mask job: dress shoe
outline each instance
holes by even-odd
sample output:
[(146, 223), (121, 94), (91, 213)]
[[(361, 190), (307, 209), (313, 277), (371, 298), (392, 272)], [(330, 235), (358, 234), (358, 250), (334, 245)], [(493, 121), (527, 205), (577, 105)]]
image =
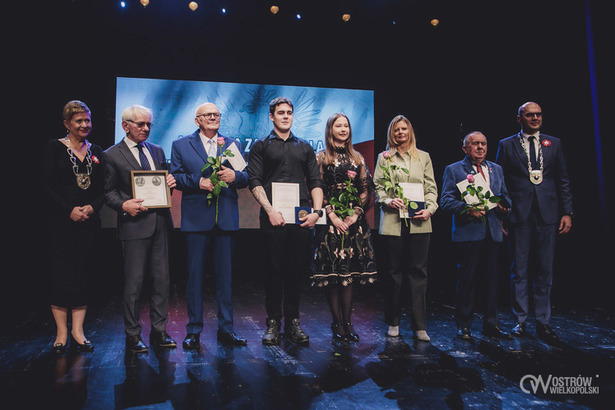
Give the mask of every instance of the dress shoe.
[(555, 333), (549, 325), (536, 323), (536, 329), (538, 338), (544, 342), (550, 345), (559, 346), (563, 345), (564, 343)]
[(345, 324), (344, 322), (344, 328), (347, 334), (347, 336), (348, 340), (352, 341), (357, 342), (360, 340), (359, 336), (355, 331), (353, 326), (350, 322), (346, 322)]
[(78, 350), (80, 352), (92, 352), (94, 349), (94, 347), (89, 340), (85, 339), (84, 339), (83, 343), (78, 343), (71, 333), (70, 337), (71, 339), (71, 348)]
[(299, 322), (299, 318), (293, 318), (290, 322), (285, 324), (285, 335), (291, 342), (299, 344), (305, 344), (309, 342), (309, 337), (301, 328)]
[(457, 332), (457, 337), (462, 340), (467, 341), (471, 341), (473, 340), (469, 330), (469, 328), (459, 328)]
[(234, 346), (247, 346), (247, 339), (238, 336), (233, 332), (223, 332), (218, 329), (217, 336), (217, 340), (225, 345)]
[(281, 338), (280, 331), (281, 326), (280, 321), (272, 318), (266, 320), (267, 328), (265, 333), (262, 338), (262, 345), (280, 345), (280, 336)]
[(528, 336), (525, 323), (516, 323), (516, 324), (511, 331), (511, 335), (515, 337), (524, 337)]
[(345, 331), (344, 326), (340, 323), (332, 322), (331, 327), (333, 339), (338, 340), (346, 340), (348, 335)]
[(486, 336), (497, 339), (507, 340), (511, 340), (512, 336), (508, 333), (504, 331), (498, 326), (489, 325), (485, 325), (484, 324), (482, 333)]
[(426, 332), (425, 330), (417, 330), (414, 336), (416, 340), (423, 342), (430, 342), (430, 338)]
[(142, 340), (140, 336), (127, 336), (126, 341), (126, 346), (127, 350), (133, 353), (143, 353), (148, 351), (147, 347)]
[(150, 337), (150, 345), (154, 347), (171, 348), (176, 348), (177, 344), (165, 331), (161, 332), (151, 332)]
[(66, 344), (64, 344), (57, 342), (59, 343), (55, 343), (52, 347), (53, 351), (53, 353), (58, 355), (63, 354), (66, 350)]
[(188, 333), (183, 341), (182, 345), (185, 350), (196, 350), (200, 348), (200, 334)]

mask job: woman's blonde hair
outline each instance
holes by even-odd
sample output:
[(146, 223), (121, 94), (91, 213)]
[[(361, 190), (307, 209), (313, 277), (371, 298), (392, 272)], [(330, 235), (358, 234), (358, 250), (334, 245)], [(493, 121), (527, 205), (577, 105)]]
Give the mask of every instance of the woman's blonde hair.
[(65, 121), (70, 121), (74, 115), (79, 113), (86, 112), (91, 115), (91, 112), (87, 105), (84, 102), (77, 100), (70, 101), (64, 106), (62, 116)]
[(412, 157), (416, 157), (418, 153), (418, 150), (416, 146), (416, 140), (414, 131), (411, 123), (404, 115), (398, 115), (391, 120), (388, 129), (388, 136), (386, 149), (396, 148), (400, 145), (395, 141), (394, 130), (398, 123), (403, 121), (407, 124), (409, 131), (409, 147), (408, 152)]

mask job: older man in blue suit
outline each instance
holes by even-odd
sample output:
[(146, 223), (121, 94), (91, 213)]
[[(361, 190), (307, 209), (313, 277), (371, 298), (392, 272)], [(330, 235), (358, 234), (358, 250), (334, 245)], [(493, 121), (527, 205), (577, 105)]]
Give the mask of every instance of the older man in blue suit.
[(238, 140), (218, 135), (221, 115), (217, 106), (211, 103), (206, 103), (197, 107), (195, 121), (199, 128), (192, 134), (174, 141), (172, 145), (171, 162), (171, 171), (177, 180), (177, 189), (182, 190), (181, 212), (181, 231), (186, 233), (188, 260), (187, 264), (188, 274), (186, 297), (188, 314), (187, 335), (183, 343), (184, 349), (198, 349), (200, 345), (200, 334), (203, 328), (203, 300), (202, 289), (205, 270), (214, 267), (216, 282), (216, 296), (218, 316), (217, 340), (226, 345), (246, 345), (247, 341), (233, 333), (233, 322), (231, 266), (235, 235), (239, 228), (238, 203), (237, 189), (246, 187), (248, 182), (247, 170), (234, 170), (227, 161), (217, 173), (220, 181), (225, 183), (216, 199), (208, 201), (207, 195), (214, 191), (214, 183), (211, 178), (212, 167), (202, 170), (208, 158), (218, 156), (234, 143), (239, 153), (243, 152), (241, 144)]
[[(522, 128), (521, 132), (500, 141), (496, 162), (502, 166), (511, 197), (515, 205), (507, 220), (510, 224), (512, 264), (511, 282), (512, 296), (512, 309), (518, 321), (511, 333), (515, 336), (522, 337), (526, 335), (526, 322), (529, 312), (530, 283), (533, 282), (533, 294), (537, 336), (547, 343), (556, 344), (562, 343), (549, 325), (551, 313), (550, 294), (552, 285), (554, 252), (557, 235), (569, 232), (572, 226), (572, 195), (562, 145), (559, 139), (540, 132), (542, 124), (542, 111), (540, 106), (533, 102), (528, 102), (519, 107), (517, 119)], [(529, 268), (530, 260), (534, 255), (537, 263), (531, 282)]]
[[(487, 154), (487, 138), (480, 132), (474, 131), (465, 136), (462, 148), (466, 155), (464, 159), (446, 167), (443, 179), (443, 189), (440, 201), (441, 209), (453, 214), (452, 231), (452, 240), (457, 244), (461, 259), (456, 295), (455, 315), (458, 329), (457, 335), (461, 340), (472, 341), (470, 327), (474, 312), (474, 295), (480, 281), (484, 286), (484, 295), (485, 307), (483, 319), (483, 334), (496, 338), (510, 338), (510, 334), (503, 331), (498, 325), (497, 298), (497, 259), (499, 247), (503, 240), (503, 229), (502, 220), (510, 209), (510, 201), (504, 179), (502, 168), (498, 165), (485, 159)], [(487, 210), (472, 207), (462, 195), (463, 185), (458, 186), (459, 182), (479, 180), (479, 175), (494, 196), (500, 198), (500, 202)]]

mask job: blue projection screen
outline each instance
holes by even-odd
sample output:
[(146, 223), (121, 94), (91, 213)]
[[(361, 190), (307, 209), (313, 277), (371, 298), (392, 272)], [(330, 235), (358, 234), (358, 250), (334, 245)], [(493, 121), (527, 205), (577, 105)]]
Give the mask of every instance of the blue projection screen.
[[(353, 142), (358, 150), (364, 154), (369, 167), (373, 162), (374, 116), (374, 91), (366, 90), (232, 83), (118, 77), (116, 89), (116, 108), (115, 141), (120, 142), (125, 136), (121, 123), (121, 113), (127, 107), (138, 103), (153, 110), (153, 127), (148, 140), (161, 146), (170, 160), (172, 143), (175, 139), (192, 134), (197, 128), (194, 120), (196, 108), (203, 103), (210, 102), (217, 105), (222, 115), (219, 133), (240, 140), (244, 148), (246, 160), (248, 160), (250, 148), (255, 140), (266, 137), (272, 129), (269, 113), (269, 102), (279, 96), (290, 98), (294, 106), (294, 118), (292, 130), (297, 137), (307, 140), (317, 152), (324, 149), (324, 136), (326, 120), (335, 113), (341, 112), (349, 117), (353, 132)], [(240, 228), (258, 228), (258, 206), (246, 188), (240, 191)], [(172, 208), (175, 226), (180, 226), (179, 202), (181, 194), (176, 191)]]

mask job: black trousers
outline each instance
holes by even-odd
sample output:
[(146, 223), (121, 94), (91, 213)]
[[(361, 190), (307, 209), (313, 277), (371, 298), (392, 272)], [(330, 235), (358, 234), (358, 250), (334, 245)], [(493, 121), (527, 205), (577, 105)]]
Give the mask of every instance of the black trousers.
[(288, 321), (299, 317), (300, 291), (302, 283), (310, 275), (313, 229), (303, 228), (295, 224), (289, 224), (279, 227), (271, 226), (268, 221), (261, 220), (261, 229), (264, 235), (266, 254), (266, 305), (267, 319), (281, 320), (283, 316)]
[(497, 326), (498, 322), (497, 301), (498, 282), (497, 277), (497, 258), (500, 244), (495, 242), (488, 236), (483, 240), (479, 241), (457, 242), (457, 247), (460, 257), (460, 268), (456, 292), (455, 317), (458, 328), (469, 328), (473, 318), (477, 288), (481, 288), (484, 310), (483, 325)]
[[(391, 326), (399, 326), (400, 322), (402, 305), (410, 298), (411, 316), (411, 326), (413, 330), (426, 330), (426, 301), (425, 297), (427, 285), (427, 263), (431, 233), (411, 234), (403, 231), (401, 237), (382, 235), (383, 250), (387, 253), (386, 269), (383, 273), (383, 281), (385, 296), (385, 323)], [(407, 284), (410, 289), (409, 294), (405, 291)]]

